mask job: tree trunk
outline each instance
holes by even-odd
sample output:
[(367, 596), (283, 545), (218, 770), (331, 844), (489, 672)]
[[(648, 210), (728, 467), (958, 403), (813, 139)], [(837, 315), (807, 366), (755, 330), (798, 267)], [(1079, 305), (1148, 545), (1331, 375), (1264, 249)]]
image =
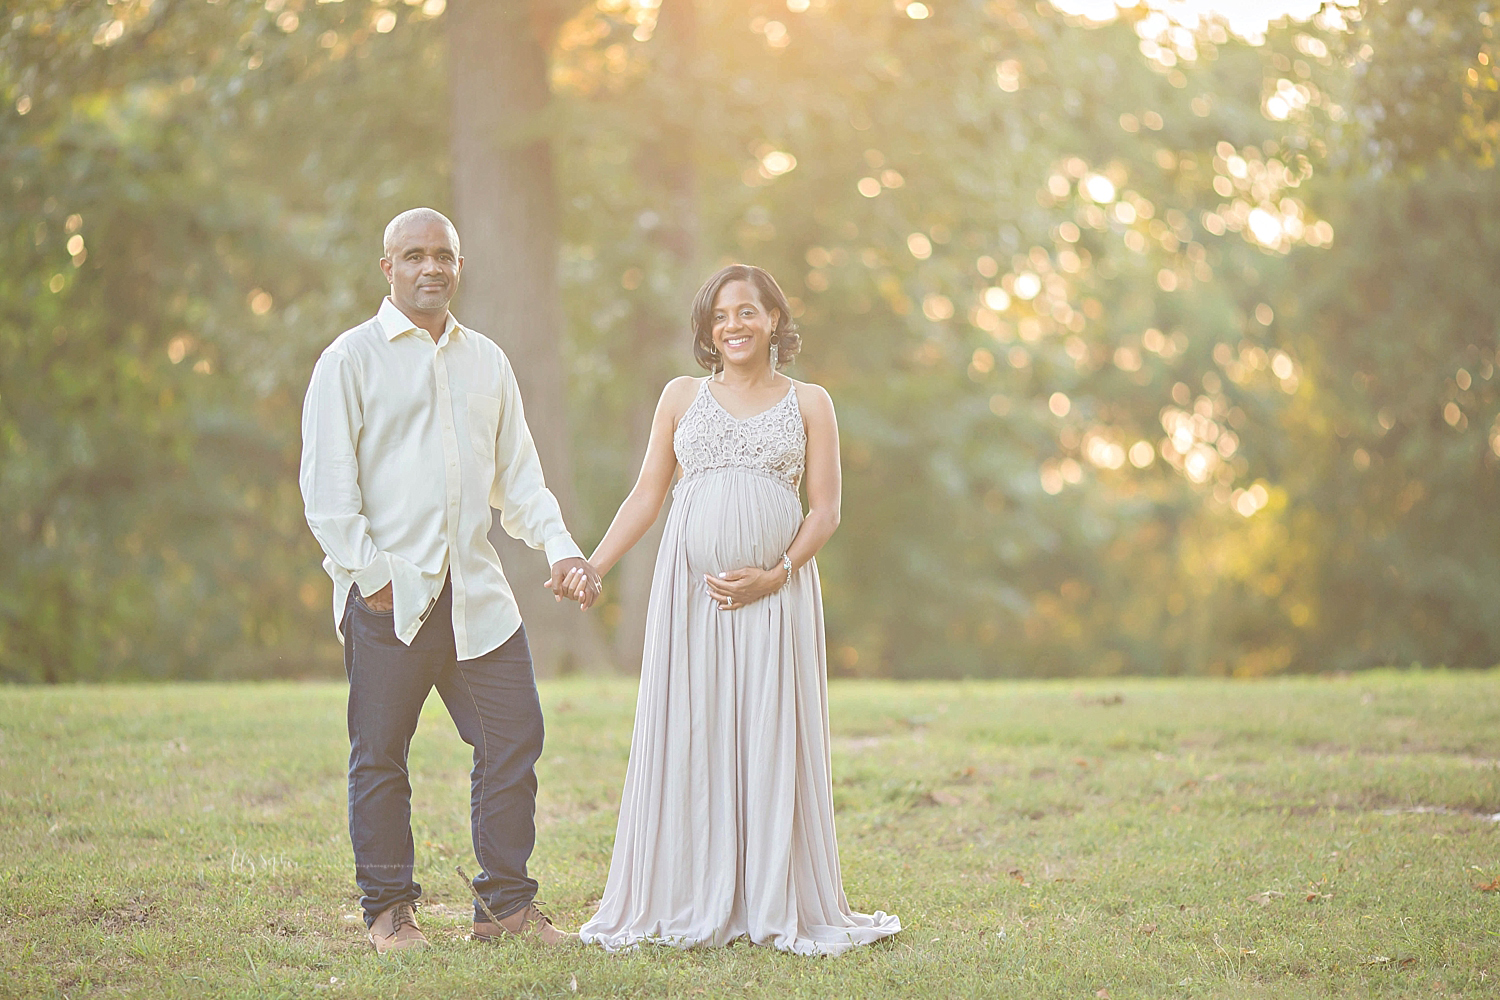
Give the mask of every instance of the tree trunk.
[[(558, 212), (550, 145), (539, 127), (549, 100), (547, 40), (533, 15), (532, 5), (521, 0), (453, 0), (447, 10), (453, 195), (456, 219), (465, 260), (460, 307), (465, 322), (499, 342), (513, 365), (548, 483), (569, 520), (577, 511), (567, 413), (566, 376), (558, 349), (564, 328), (558, 281)], [(571, 602), (558, 603), (539, 585), (549, 571), (544, 557), (504, 534), (497, 521), (491, 533), (519, 602), (539, 675), (608, 669), (610, 664), (592, 617), (584, 617)]]
[[(672, 502), (670, 495), (656, 521), (636, 545), (622, 557), (618, 568), (616, 585), (620, 592), (620, 618), (614, 634), (614, 656), (621, 672), (637, 672), (641, 669), (644, 646), (646, 616), (656, 560), (666, 516)], [(649, 378), (636, 378), (637, 388), (625, 418), (628, 422), (630, 445), (637, 469), (644, 456), (654, 413), (654, 399)], [(651, 339), (643, 323), (637, 323), (637, 342), (646, 346)]]
[[(697, 274), (699, 250), (696, 171), (693, 154), (696, 138), (693, 75), (696, 34), (695, 0), (662, 0), (653, 42), (657, 49), (657, 64), (650, 78), (647, 100), (656, 106), (649, 120), (657, 122), (655, 133), (638, 150), (636, 168), (656, 203), (650, 206), (664, 221), (654, 232), (675, 269), (668, 300), (653, 307), (638, 305), (635, 326), (632, 404), (626, 417), (637, 467), (645, 451), (657, 398), (666, 381), (682, 369), (681, 360), (691, 356), (688, 313), (691, 297), (702, 277)], [(619, 569), (621, 618), (615, 634), (614, 656), (623, 671), (640, 670), (647, 605), (665, 513), (622, 560)]]

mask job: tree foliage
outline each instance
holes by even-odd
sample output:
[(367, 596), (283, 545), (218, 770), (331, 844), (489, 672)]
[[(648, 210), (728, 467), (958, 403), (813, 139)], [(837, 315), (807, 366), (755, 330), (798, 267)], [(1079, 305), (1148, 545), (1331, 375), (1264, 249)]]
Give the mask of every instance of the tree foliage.
[[(20, 4), (0, 35), (0, 90), (7, 99), (0, 154), (6, 197), (0, 204), (0, 512), (0, 672), (13, 679), (299, 673), (328, 660), (327, 589), (301, 519), (295, 482), (296, 410), (312, 353), (379, 292), (369, 250), (380, 230), (371, 212), (436, 189), (377, 107), (411, 103), (400, 81), (362, 55), (384, 39), (374, 30), (344, 27), (337, 9), (313, 8), (290, 20), (278, 4)], [(422, 32), (412, 31), (386, 57), (423, 64)], [(431, 141), (415, 128), (409, 141)]]
[[(1416, 661), (1480, 666), (1500, 658), (1490, 602), (1500, 589), (1494, 557), (1496, 293), (1485, 265), (1497, 248), (1492, 21), (1487, 4), (1395, 1), (1272, 25), (1257, 44), (1139, 7), (1087, 24), (1046, 5), (969, 2), (601, 0), (530, 7), (534, 29), (551, 41), (551, 103), (528, 125), (550, 143), (560, 193), (561, 271), (582, 541), (597, 537), (634, 474), (646, 418), (665, 378), (690, 369), (685, 305), (699, 279), (730, 258), (768, 266), (792, 298), (806, 337), (796, 375), (828, 386), (840, 413), (846, 478), (844, 526), (822, 557), (833, 671), (891, 676), (1266, 672)], [(312, 357), (337, 332), (371, 312), (381, 289), (373, 266), (380, 224), (409, 203), (447, 204), (453, 128), (444, 115), (444, 3), (62, 3), (27, 0), (0, 36), (5, 262), (0, 287), (0, 667), (17, 679), (298, 671), (327, 654), (327, 595), (293, 487), (297, 406)], [(639, 611), (640, 575), (612, 580), (604, 621), (621, 630)]]

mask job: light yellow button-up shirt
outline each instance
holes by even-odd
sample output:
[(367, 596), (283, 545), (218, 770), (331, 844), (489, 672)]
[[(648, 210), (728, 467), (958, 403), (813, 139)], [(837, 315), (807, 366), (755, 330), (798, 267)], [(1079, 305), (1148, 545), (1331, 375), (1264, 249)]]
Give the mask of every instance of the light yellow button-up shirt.
[(436, 343), (386, 297), (376, 317), (342, 334), (321, 354), (305, 398), (300, 482), (308, 524), (326, 555), (323, 565), (333, 580), (336, 632), (352, 583), (368, 596), (392, 582), (395, 634), (408, 646), (421, 628), (451, 572), (453, 631), (459, 660), (481, 656), (508, 640), (522, 624), (519, 610), (488, 535), (495, 507), (508, 534), (546, 552), (549, 563), (582, 554), (566, 530), (556, 498), (546, 487), (535, 445), (526, 424), (516, 379), (505, 353), (492, 341), (448, 318), (445, 333)]

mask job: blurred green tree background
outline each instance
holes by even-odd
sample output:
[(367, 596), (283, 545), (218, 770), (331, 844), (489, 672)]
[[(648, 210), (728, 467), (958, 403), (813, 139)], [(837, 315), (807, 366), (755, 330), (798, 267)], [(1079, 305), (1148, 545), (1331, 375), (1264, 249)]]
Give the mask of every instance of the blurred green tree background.
[[(843, 528), (822, 556), (832, 673), (890, 677), (1268, 673), (1411, 663), (1488, 666), (1500, 661), (1500, 402), (1494, 389), (1500, 262), (1500, 88), (1489, 0), (1329, 4), (1247, 39), (1184, 8), (969, 0), (510, 0), (493, 41), (507, 68), (534, 54), (540, 100), (485, 72), (481, 0), (16, 0), (0, 29), (0, 677), (12, 680), (290, 676), (337, 670), (328, 592), (295, 486), (301, 392), (319, 350), (379, 304), (379, 233), (390, 215), (418, 203), (476, 218), (488, 157), (525, 175), (496, 200), (542, 214), (532, 240), (557, 274), (502, 293), (516, 246), (468, 263), (493, 273), (455, 309), (513, 329), (486, 329), (534, 373), (527, 408), (552, 414), (538, 438), (584, 548), (598, 538), (634, 476), (652, 406), (665, 379), (692, 369), (685, 319), (690, 292), (720, 262), (750, 260), (776, 273), (800, 314), (806, 346), (792, 374), (827, 386), (840, 411), (846, 486)], [(652, 544), (611, 577), (592, 646), (624, 671), (635, 667)], [(599, 668), (559, 650), (541, 669)], [(521, 587), (543, 564), (512, 560)]]

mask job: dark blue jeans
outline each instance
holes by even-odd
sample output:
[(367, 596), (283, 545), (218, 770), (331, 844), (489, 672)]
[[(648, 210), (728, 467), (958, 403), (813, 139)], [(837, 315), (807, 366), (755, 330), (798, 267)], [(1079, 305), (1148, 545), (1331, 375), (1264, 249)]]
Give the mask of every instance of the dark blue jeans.
[[(393, 614), (371, 611), (353, 590), (344, 612), (345, 662), (349, 682), (348, 725), (351, 747), (349, 770), (349, 826), (366, 925), (390, 905), (419, 899), (422, 887), (413, 880), (414, 847), (410, 824), (410, 787), (407, 764), (409, 745), (428, 694), (435, 685), (463, 740), (474, 748), (471, 795), (472, 838), (479, 869), (473, 885), (496, 916), (502, 918), (526, 906), (536, 895), (537, 883), (527, 876), (527, 863), (534, 846), (535, 765), (543, 746), (543, 722), (524, 625), (499, 648), (474, 659), (457, 661), (452, 627), (451, 581), (444, 589), (419, 633), (408, 648), (394, 634)], [(475, 905), (476, 921), (486, 919)]]

